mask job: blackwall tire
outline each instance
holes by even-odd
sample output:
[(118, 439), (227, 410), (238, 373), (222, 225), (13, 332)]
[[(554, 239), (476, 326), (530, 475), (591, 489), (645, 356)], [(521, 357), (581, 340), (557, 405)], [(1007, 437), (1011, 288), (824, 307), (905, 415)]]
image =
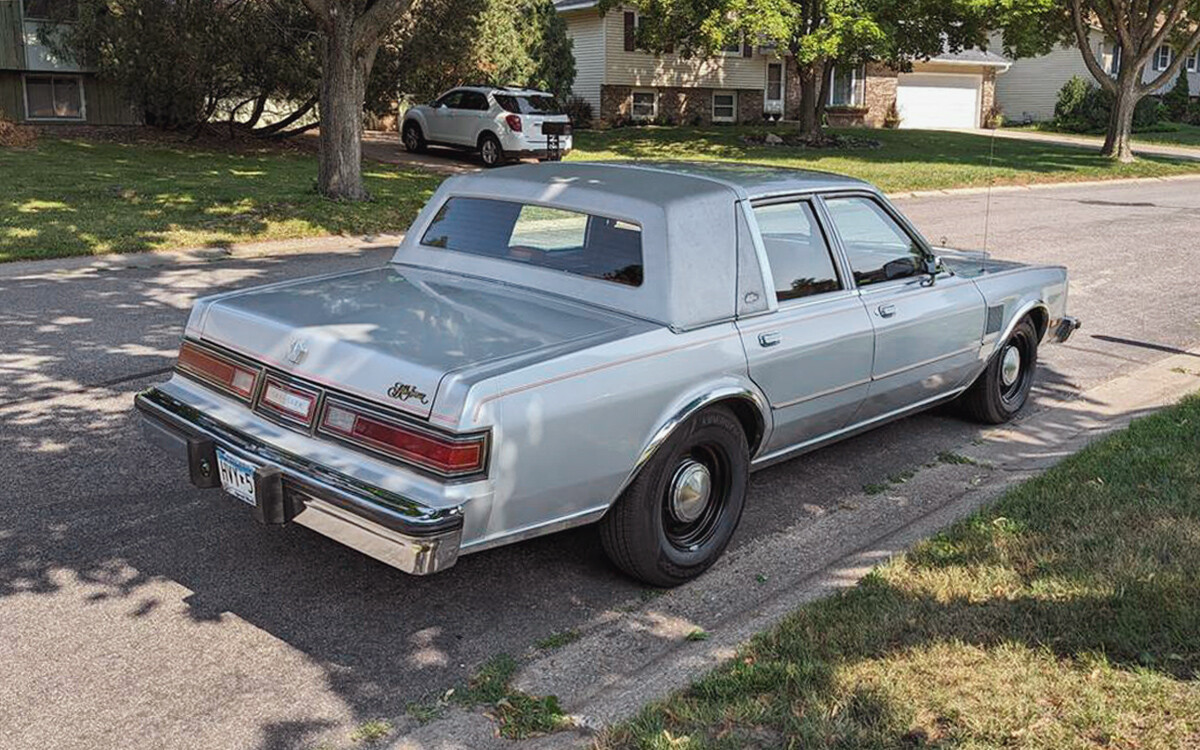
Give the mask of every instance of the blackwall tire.
[(961, 398), (961, 404), (966, 414), (974, 420), (987, 424), (1000, 424), (1011, 420), (1027, 403), (1037, 366), (1038, 333), (1035, 324), (1028, 316), (1021, 320), (995, 353), (983, 372)]

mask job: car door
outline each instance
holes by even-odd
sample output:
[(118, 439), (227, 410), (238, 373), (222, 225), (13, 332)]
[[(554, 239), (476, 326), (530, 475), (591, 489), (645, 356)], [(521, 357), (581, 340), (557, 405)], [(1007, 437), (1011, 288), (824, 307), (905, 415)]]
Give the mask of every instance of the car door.
[(815, 204), (807, 198), (787, 198), (755, 203), (752, 210), (770, 270), (779, 309), (737, 322), (749, 363), (749, 373), (770, 402), (774, 427), (762, 454), (764, 459), (817, 439), (847, 425), (865, 397), (870, 380), (874, 341), (873, 327), (831, 245), (830, 239), (818, 220)]
[(464, 92), (460, 90), (452, 90), (441, 97), (431, 106), (428, 116), (428, 127), (429, 131), (426, 135), (427, 140), (440, 142), (457, 144), (461, 142), (454, 132), (454, 114), (461, 105), (461, 99)]
[(481, 128), (485, 121), (489, 107), (487, 96), (481, 92), (468, 90), (463, 92), (458, 108), (454, 110), (454, 130), (458, 143), (472, 147), (476, 145)]
[(977, 369), (986, 313), (986, 302), (972, 281), (940, 268), (935, 275), (928, 274), (928, 261), (933, 257), (922, 238), (878, 196), (871, 194), (826, 195), (822, 200), (834, 234), (858, 287), (861, 301), (875, 330), (874, 360), (869, 391), (856, 420), (865, 421), (936, 399), (960, 388)]

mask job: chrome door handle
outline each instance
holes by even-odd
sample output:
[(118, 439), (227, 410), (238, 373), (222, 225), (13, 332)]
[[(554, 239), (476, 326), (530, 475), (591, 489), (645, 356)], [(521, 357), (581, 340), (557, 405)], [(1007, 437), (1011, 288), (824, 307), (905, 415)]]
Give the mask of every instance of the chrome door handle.
[(894, 316), (896, 311), (894, 305), (886, 304), (888, 305), (880, 305), (877, 310), (880, 316), (886, 318)]
[(780, 344), (782, 340), (781, 334), (776, 331), (761, 333), (758, 338), (760, 346), (764, 347), (771, 347)]

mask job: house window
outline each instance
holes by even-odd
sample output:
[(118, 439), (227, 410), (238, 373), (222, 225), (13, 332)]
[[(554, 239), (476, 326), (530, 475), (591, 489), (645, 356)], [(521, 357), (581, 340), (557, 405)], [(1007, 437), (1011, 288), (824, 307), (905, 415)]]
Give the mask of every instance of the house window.
[(715, 122), (736, 122), (737, 94), (733, 91), (717, 91), (713, 93), (712, 106), (712, 120)]
[(1166, 70), (1171, 64), (1172, 51), (1170, 47), (1166, 45), (1161, 45), (1156, 51), (1153, 59), (1154, 71), (1161, 71)]
[(78, 76), (40, 76), (28, 75), (24, 80), (27, 119), (49, 119), (80, 120), (84, 119), (84, 111), (82, 81)]
[(630, 114), (635, 119), (654, 119), (657, 115), (657, 93), (652, 90), (632, 91)]
[(836, 107), (840, 106), (845, 107), (856, 106), (862, 103), (858, 85), (861, 78), (859, 67), (837, 66), (831, 71), (829, 85), (828, 105)]
[(1200, 49), (1198, 49), (1185, 59), (1185, 68), (1187, 72), (1196, 72), (1198, 68), (1198, 61), (1200, 61)]
[(767, 76), (766, 99), (769, 101), (779, 101), (783, 99), (782, 88), (782, 64), (778, 63), (769, 63), (767, 71)]
[(22, 7), (23, 18), (27, 20), (66, 20), (73, 19), (76, 14), (76, 0), (23, 0)]
[(1121, 48), (1118, 44), (1114, 43), (1112, 48), (1112, 52), (1109, 59), (1109, 66), (1108, 71), (1110, 75), (1114, 76), (1118, 75), (1121, 69), (1121, 63), (1122, 57), (1121, 52)]
[(743, 40), (741, 34), (736, 34), (730, 41), (721, 48), (721, 52), (723, 56), (741, 56), (743, 52)]

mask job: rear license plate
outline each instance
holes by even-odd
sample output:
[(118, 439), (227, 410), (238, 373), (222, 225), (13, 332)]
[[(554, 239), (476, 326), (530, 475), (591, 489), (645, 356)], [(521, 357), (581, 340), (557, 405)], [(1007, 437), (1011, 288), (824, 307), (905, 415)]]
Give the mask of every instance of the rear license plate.
[(228, 493), (252, 506), (256, 506), (254, 466), (217, 448), (216, 452), (218, 467), (222, 488)]

